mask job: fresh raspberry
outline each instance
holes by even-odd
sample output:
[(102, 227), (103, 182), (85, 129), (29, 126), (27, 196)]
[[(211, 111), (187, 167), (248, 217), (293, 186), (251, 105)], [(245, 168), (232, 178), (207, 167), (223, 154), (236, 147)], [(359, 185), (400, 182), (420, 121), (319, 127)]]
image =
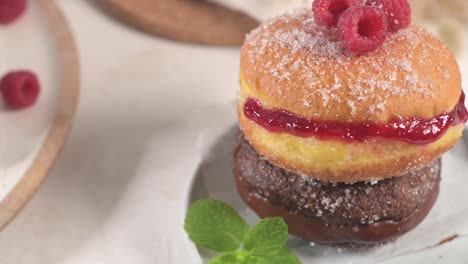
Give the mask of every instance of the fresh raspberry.
[(339, 20), (338, 27), (341, 40), (344, 42), (345, 46), (349, 51), (358, 53), (369, 52), (375, 50), (382, 45), (386, 38), (387, 30), (387, 23), (384, 12), (381, 8), (368, 6), (356, 6), (350, 8), (343, 13)]
[(0, 0), (0, 24), (8, 24), (12, 22), (22, 15), (25, 10), (27, 6), (27, 0)]
[(381, 7), (384, 11), (387, 17), (388, 30), (391, 32), (394, 32), (407, 27), (411, 24), (411, 9), (410, 5), (407, 0), (367, 0), (366, 5)]
[(336, 26), (338, 22), (340, 15), (347, 9), (352, 6), (362, 5), (363, 1), (361, 0), (315, 0), (312, 7), (314, 15), (316, 21), (322, 24), (329, 26)]
[(27, 71), (15, 71), (9, 73), (3, 77), (0, 81), (0, 90), (4, 98), (5, 102), (10, 108), (15, 109), (20, 109), (25, 108), (34, 104), (39, 96), (40, 88), (39, 82), (35, 74), (31, 72)]

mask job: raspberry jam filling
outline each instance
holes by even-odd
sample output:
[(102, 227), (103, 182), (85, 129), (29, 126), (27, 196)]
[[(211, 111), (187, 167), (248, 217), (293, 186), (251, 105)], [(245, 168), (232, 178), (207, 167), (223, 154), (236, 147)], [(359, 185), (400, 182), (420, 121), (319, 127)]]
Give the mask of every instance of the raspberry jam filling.
[(468, 112), (464, 104), (465, 95), (462, 93), (458, 103), (450, 113), (444, 113), (431, 119), (409, 118), (394, 117), (389, 123), (381, 123), (365, 122), (359, 123), (332, 121), (324, 121), (307, 119), (284, 110), (276, 109), (268, 109), (263, 107), (260, 102), (252, 98), (248, 98), (245, 103), (243, 111), (246, 117), (271, 132), (282, 133), (287, 133), (301, 137), (315, 137), (321, 139), (330, 139), (353, 140), (364, 141), (373, 137), (378, 137), (387, 139), (403, 141), (412, 144), (424, 145), (434, 142), (441, 138), (447, 131), (452, 126), (463, 124), (468, 121)]

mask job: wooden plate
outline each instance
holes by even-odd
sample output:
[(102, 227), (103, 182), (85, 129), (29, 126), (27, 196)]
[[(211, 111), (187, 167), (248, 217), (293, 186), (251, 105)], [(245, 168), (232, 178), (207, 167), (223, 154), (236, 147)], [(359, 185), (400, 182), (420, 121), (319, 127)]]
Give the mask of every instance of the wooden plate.
[(41, 96), (36, 105), (26, 110), (10, 112), (2, 107), (0, 118), (1, 127), (0, 132), (0, 156), (2, 163), (0, 167), (0, 229), (6, 226), (26, 204), (47, 176), (52, 166), (59, 155), (70, 129), (73, 117), (77, 106), (79, 86), (79, 64), (76, 47), (72, 35), (62, 14), (53, 0), (32, 0), (26, 14), (12, 25), (1, 28), (0, 35), (1, 52), (4, 60), (0, 62), (1, 75), (12, 69), (21, 68), (31, 69), (36, 72), (41, 80), (42, 88)]
[(149, 33), (164, 36), (171, 39), (193, 43), (202, 44), (225, 45), (238, 45), (242, 44), (246, 33), (254, 28), (259, 24), (256, 20), (242, 13), (225, 8), (218, 5), (199, 0), (99, 0), (104, 8), (109, 11), (119, 19)]

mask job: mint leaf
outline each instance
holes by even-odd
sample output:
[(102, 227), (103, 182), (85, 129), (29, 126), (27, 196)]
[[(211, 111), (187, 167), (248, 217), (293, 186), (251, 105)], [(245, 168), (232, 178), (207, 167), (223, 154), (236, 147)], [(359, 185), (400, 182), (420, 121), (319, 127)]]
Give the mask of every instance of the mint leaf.
[(277, 217), (275, 218), (270, 218), (264, 219), (257, 223), (247, 234), (244, 241), (244, 249), (250, 253), (251, 263), (260, 264), (299, 264), (301, 263), (296, 255), (286, 247), (286, 242), (288, 238), (288, 227), (282, 218)]
[(237, 250), (233, 252), (225, 253), (211, 260), (208, 264), (301, 264), (300, 260), (287, 248), (283, 246), (283, 248), (274, 252), (274, 253), (270, 252), (270, 254), (266, 256), (252, 254), (251, 252), (244, 250)]
[[(300, 261), (294, 253), (286, 247), (286, 243), (288, 236), (288, 228), (285, 222), (280, 217), (264, 219), (259, 222), (250, 230), (247, 224), (233, 208), (220, 201), (209, 199), (203, 199), (194, 203), (189, 210), (186, 217), (184, 227), (190, 238), (198, 245), (220, 252), (227, 252), (211, 260), (208, 264), (300, 264)], [(239, 248), (243, 242), (243, 249)]]
[(238, 264), (236, 253), (232, 252), (228, 252), (230, 253), (225, 253), (211, 260), (208, 264)]
[(267, 218), (262, 220), (255, 225), (247, 234), (244, 241), (244, 249), (252, 252), (256, 254), (273, 254), (277, 251), (281, 251), (285, 248), (286, 242), (288, 238), (288, 227), (282, 218), (276, 217), (274, 218)]
[(247, 224), (233, 208), (220, 201), (209, 199), (201, 199), (192, 205), (187, 214), (184, 227), (190, 238), (196, 244), (213, 250), (219, 252), (224, 252), (233, 251), (239, 248), (249, 228)]
[(301, 263), (298, 257), (289, 249), (285, 246), (280, 250), (278, 250), (273, 253), (267, 255), (263, 255), (259, 256), (255, 255), (253, 256), (254, 262), (251, 263), (260, 264), (301, 264)]
[(233, 252), (225, 253), (211, 260), (208, 264), (255, 264), (256, 262), (255, 258), (251, 255), (251, 253), (245, 250), (239, 249)]

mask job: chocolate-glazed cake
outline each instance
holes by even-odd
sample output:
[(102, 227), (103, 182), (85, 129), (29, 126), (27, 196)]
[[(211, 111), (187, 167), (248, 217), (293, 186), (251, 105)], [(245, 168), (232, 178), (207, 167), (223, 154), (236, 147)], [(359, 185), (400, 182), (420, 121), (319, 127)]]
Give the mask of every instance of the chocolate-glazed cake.
[(290, 224), (290, 233), (317, 243), (341, 245), (346, 246), (352, 244), (369, 245), (390, 240), (412, 229), (423, 220), (430, 210), (438, 196), (440, 176), (440, 160), (435, 161), (422, 168), (410, 172), (400, 177), (380, 181), (376, 183), (366, 182), (361, 182), (353, 184), (323, 182), (299, 175), (276, 166), (258, 154), (239, 132), (235, 146), (233, 170), (239, 192), (244, 201), (262, 218), (280, 216)]

